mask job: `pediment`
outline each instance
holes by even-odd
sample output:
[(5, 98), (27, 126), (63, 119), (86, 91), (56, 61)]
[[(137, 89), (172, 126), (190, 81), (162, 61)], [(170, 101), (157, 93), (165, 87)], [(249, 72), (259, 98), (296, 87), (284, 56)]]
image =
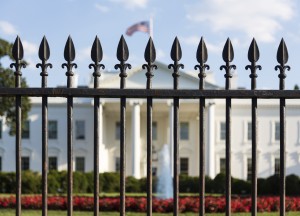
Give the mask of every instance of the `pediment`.
[[(167, 65), (156, 61), (157, 69), (153, 71), (154, 75), (152, 79), (152, 89), (173, 89), (173, 83), (172, 70), (168, 69)], [(128, 75), (126, 79), (126, 89), (132, 89), (136, 88), (139, 89), (146, 89), (146, 83), (147, 79), (145, 75), (146, 71), (140, 67), (127, 71)], [(199, 89), (199, 79), (197, 76), (197, 72), (195, 72), (195, 76), (188, 74), (181, 70), (179, 72), (180, 75), (179, 80), (179, 89)], [(101, 88), (120, 88), (120, 81), (119, 72), (115, 71), (116, 72), (103, 72), (103, 76), (101, 78), (100, 84)], [(205, 83), (206, 89), (214, 89), (218, 88), (217, 86), (207, 82)]]

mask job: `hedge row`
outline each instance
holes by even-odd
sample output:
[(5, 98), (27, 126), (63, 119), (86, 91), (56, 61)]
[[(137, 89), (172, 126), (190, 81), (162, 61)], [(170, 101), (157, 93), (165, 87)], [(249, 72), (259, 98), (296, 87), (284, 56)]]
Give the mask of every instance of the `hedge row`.
[[(22, 174), (22, 194), (37, 194), (41, 193), (42, 185), (41, 174), (36, 172), (24, 171)], [(48, 192), (52, 194), (65, 193), (67, 192), (67, 172), (65, 171), (57, 172), (59, 171), (50, 171), (48, 174)], [(74, 193), (93, 193), (93, 173), (91, 172), (86, 173), (74, 172), (73, 177), (73, 189)], [(112, 192), (120, 192), (120, 177), (119, 173), (99, 173), (100, 182), (99, 187), (101, 192), (111, 193)], [(258, 181), (258, 195), (279, 195), (280, 179), (278, 175), (274, 175), (264, 179), (259, 177)], [(213, 179), (206, 177), (205, 180), (205, 189), (206, 193), (210, 193), (225, 194), (225, 174), (219, 174)], [(199, 193), (199, 177), (193, 177), (185, 175), (181, 175), (179, 181), (179, 191), (187, 193)], [(15, 193), (16, 189), (15, 173), (0, 172), (0, 193)], [(126, 177), (126, 192), (145, 193), (147, 190), (147, 183), (146, 178), (136, 179), (133, 177)], [(300, 195), (300, 178), (295, 175), (290, 175), (286, 177), (286, 194), (291, 196)], [(251, 194), (251, 183), (243, 180), (232, 178), (232, 194)], [(153, 191), (156, 192), (156, 186), (157, 178), (153, 176)]]

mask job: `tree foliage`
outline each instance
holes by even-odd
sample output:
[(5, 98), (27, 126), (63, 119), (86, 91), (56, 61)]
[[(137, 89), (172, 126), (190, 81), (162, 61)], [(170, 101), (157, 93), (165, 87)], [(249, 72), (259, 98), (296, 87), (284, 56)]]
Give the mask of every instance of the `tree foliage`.
[[(2, 39), (0, 39), (0, 88), (15, 87), (15, 79), (14, 72), (12, 69), (8, 68), (4, 68), (1, 63), (1, 59), (6, 56), (13, 60), (11, 52), (12, 48), (12, 44)], [(10, 135), (15, 134), (15, 124), (16, 120), (15, 113), (15, 97), (0, 97), (0, 116), (4, 116), (6, 120), (6, 125), (8, 125), (10, 129)], [(29, 112), (31, 108), (30, 99), (27, 97), (22, 97), (22, 128), (24, 124), (24, 122), (28, 117), (28, 112)], [(25, 78), (21, 78), (21, 87), (28, 87)]]

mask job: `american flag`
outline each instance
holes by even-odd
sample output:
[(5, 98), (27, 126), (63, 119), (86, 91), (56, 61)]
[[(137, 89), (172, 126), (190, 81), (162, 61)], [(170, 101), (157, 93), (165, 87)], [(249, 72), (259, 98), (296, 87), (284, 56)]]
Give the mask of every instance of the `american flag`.
[(149, 21), (144, 21), (137, 23), (129, 27), (126, 31), (126, 35), (130, 36), (137, 31), (145, 32), (146, 33), (150, 33), (150, 30)]

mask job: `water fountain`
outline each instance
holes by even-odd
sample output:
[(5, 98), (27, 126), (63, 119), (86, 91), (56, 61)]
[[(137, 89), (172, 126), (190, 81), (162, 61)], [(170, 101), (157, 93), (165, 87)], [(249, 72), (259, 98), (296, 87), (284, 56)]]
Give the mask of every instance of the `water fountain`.
[(160, 152), (159, 151), (158, 160), (159, 170), (158, 174), (157, 191), (157, 197), (162, 199), (166, 199), (174, 197), (173, 196), (173, 188), (171, 162), (170, 152), (169, 145), (165, 144), (164, 144)]

